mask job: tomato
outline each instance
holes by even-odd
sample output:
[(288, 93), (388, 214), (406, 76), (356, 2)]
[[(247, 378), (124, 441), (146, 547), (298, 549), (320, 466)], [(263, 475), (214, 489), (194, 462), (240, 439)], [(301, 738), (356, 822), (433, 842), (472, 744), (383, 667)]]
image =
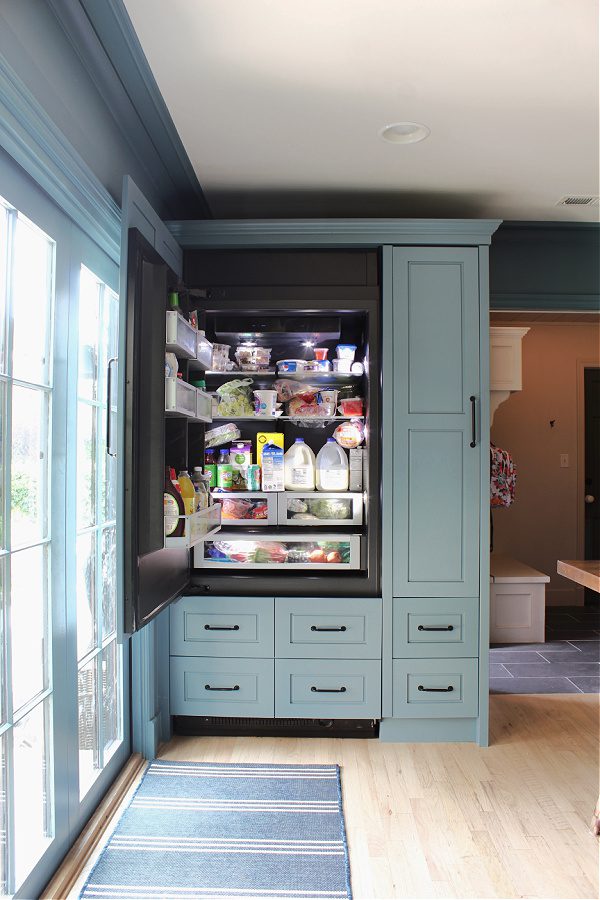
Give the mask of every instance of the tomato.
[(326, 560), (326, 555), (324, 551), (320, 549), (316, 549), (311, 551), (309, 555), (309, 561), (312, 563), (324, 563)]

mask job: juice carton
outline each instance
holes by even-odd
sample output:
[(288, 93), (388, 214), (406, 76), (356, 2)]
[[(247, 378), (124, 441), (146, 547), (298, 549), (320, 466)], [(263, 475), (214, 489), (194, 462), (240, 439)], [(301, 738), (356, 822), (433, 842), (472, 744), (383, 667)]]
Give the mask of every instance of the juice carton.
[(283, 451), (284, 445), (284, 434), (272, 432), (273, 433), (259, 432), (256, 439), (257, 455), (256, 461), (260, 466), (263, 449), (268, 443), (274, 444), (275, 446), (280, 447)]
[(283, 448), (272, 443), (268, 443), (263, 447), (262, 454), (262, 490), (266, 492), (284, 491), (284, 453)]

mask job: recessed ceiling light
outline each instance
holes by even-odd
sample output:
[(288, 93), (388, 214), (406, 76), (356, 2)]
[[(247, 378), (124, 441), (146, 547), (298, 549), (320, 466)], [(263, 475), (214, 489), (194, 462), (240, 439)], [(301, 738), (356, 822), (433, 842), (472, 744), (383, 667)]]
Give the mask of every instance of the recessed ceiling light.
[(426, 126), (422, 124), (411, 122), (400, 122), (385, 126), (379, 133), (383, 140), (393, 143), (405, 144), (418, 142), (427, 138), (430, 133), (430, 129)]

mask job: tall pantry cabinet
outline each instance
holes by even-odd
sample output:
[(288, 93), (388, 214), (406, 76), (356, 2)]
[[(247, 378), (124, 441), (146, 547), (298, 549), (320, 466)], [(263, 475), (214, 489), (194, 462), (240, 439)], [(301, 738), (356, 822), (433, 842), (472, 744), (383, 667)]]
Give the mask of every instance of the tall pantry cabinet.
[[(238, 596), (226, 590), (219, 596), (202, 596), (191, 572), (188, 590), (171, 607), (170, 649), (159, 639), (158, 654), (170, 653), (170, 664), (160, 660), (156, 671), (170, 671), (170, 715), (230, 717), (245, 716), (330, 719), (373, 719), (379, 722), (379, 738), (392, 741), (487, 741), (488, 553), (489, 414), (487, 253), (497, 220), (376, 220), (181, 221), (166, 223), (183, 252), (184, 270), (187, 251), (328, 251), (365, 250), (377, 252), (381, 301), (381, 371), (370, 376), (381, 388), (381, 433), (368, 438), (380, 444), (382, 483), (368, 490), (380, 490), (381, 522), (369, 524), (381, 533), (380, 588), (375, 595), (348, 599), (311, 593), (311, 578), (298, 574), (295, 596)], [(255, 653), (269, 680), (255, 709), (236, 712), (237, 694), (217, 696), (209, 712), (191, 700), (197, 680), (212, 672), (256, 673), (248, 641), (240, 640), (236, 669), (236, 640), (227, 650), (194, 637), (185, 630), (208, 615), (231, 618), (243, 630), (237, 618), (257, 617), (259, 612), (269, 618), (266, 638)], [(294, 690), (319, 678), (330, 688), (295, 704)], [(293, 651), (295, 621), (320, 621)], [(326, 630), (331, 633), (329, 649), (312, 647), (314, 630)], [(365, 625), (357, 640), (344, 617)], [(334, 689), (345, 678), (354, 688)]]

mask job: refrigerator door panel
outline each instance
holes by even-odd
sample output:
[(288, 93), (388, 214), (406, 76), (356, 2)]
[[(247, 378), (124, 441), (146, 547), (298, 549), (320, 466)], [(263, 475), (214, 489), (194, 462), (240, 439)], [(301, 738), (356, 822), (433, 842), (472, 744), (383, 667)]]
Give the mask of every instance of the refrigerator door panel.
[(124, 596), (125, 630), (130, 633), (143, 626), (183, 591), (189, 580), (189, 551), (183, 548), (165, 549), (163, 493), (165, 462), (165, 408), (164, 397), (165, 309), (169, 272), (166, 262), (135, 228), (129, 231), (126, 309), (124, 465), (124, 512), (122, 538), (124, 549)]

